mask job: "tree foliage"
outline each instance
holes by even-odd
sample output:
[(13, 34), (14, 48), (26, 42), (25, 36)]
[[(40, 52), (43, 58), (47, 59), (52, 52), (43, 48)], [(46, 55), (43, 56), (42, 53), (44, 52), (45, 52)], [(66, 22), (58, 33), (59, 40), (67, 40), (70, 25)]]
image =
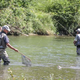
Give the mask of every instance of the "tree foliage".
[(52, 34), (56, 31), (55, 30), (61, 34), (65, 34), (67, 35), (69, 34), (73, 34), (75, 29), (76, 29), (79, 24), (80, 26), (80, 16), (79, 18), (80, 14), (80, 1), (78, 0), (73, 0), (75, 1), (71, 0), (1, 0), (0, 3), (0, 25), (2, 26), (6, 24), (8, 24), (12, 26), (12, 27), (16, 27), (14, 26), (21, 28), (23, 32), (28, 33), (26, 34), (33, 32), (33, 33), (42, 34)]

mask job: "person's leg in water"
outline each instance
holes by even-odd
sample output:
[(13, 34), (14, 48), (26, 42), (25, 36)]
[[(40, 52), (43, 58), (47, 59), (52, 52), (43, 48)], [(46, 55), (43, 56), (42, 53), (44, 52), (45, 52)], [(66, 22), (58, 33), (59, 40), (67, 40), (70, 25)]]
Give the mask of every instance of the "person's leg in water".
[(80, 55), (80, 46), (77, 46), (77, 55)]
[(8, 55), (6, 51), (4, 51), (1, 57), (2, 57), (3, 63), (4, 61), (3, 65), (9, 65), (10, 61), (9, 60)]

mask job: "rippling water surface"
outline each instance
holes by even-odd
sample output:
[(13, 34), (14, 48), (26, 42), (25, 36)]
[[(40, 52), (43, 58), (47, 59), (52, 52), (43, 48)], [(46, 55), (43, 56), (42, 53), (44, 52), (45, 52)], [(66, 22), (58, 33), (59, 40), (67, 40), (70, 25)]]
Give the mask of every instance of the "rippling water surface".
[[(3, 61), (1, 64), (0, 69), (0, 80), (7, 80), (10, 76), (7, 71), (8, 71), (8, 67), (9, 68), (13, 71), (13, 75), (19, 79), (17, 80), (22, 80), (22, 77), (20, 76), (24, 75), (24, 77), (28, 80), (49, 80), (52, 75), (53, 75), (53, 80), (60, 80), (58, 79), (67, 80), (80, 80), (80, 56), (77, 56), (76, 53), (76, 48), (73, 44), (73, 42), (74, 38), (72, 37), (67, 37), (61, 36), (63, 37), (49, 36), (19, 36), (17, 37), (13, 36), (9, 36), (10, 42), (10, 44), (16, 48), (22, 53), (31, 59), (32, 65), (29, 67), (26, 66), (22, 64), (21, 55), (18, 53), (8, 48), (7, 47), (7, 51), (9, 55), (9, 57), (11, 62), (9, 66), (4, 66), (2, 65)], [(6, 77), (7, 76), (9, 77)]]

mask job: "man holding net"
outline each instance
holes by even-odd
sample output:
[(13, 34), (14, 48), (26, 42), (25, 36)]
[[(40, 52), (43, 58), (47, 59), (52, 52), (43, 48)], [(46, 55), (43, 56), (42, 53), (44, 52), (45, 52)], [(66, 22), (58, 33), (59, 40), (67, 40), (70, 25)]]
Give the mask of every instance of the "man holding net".
[(14, 48), (14, 47), (10, 45), (8, 35), (7, 37), (7, 33), (11, 30), (10, 29), (7, 25), (5, 25), (2, 27), (2, 31), (0, 33), (0, 61), (2, 59), (4, 63), (2, 64), (5, 65), (9, 65), (10, 61), (9, 60), (8, 55), (6, 51), (7, 46), (17, 52), (18, 52), (18, 50)]

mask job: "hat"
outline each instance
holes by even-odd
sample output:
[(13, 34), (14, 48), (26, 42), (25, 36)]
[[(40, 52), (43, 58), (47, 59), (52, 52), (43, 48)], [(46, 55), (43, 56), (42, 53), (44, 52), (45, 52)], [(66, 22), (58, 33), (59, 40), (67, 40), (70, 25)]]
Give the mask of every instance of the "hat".
[(80, 28), (79, 28), (75, 31), (80, 32)]
[(6, 25), (5, 24), (2, 28), (2, 30), (7, 29), (5, 30), (10, 31), (10, 28)]

